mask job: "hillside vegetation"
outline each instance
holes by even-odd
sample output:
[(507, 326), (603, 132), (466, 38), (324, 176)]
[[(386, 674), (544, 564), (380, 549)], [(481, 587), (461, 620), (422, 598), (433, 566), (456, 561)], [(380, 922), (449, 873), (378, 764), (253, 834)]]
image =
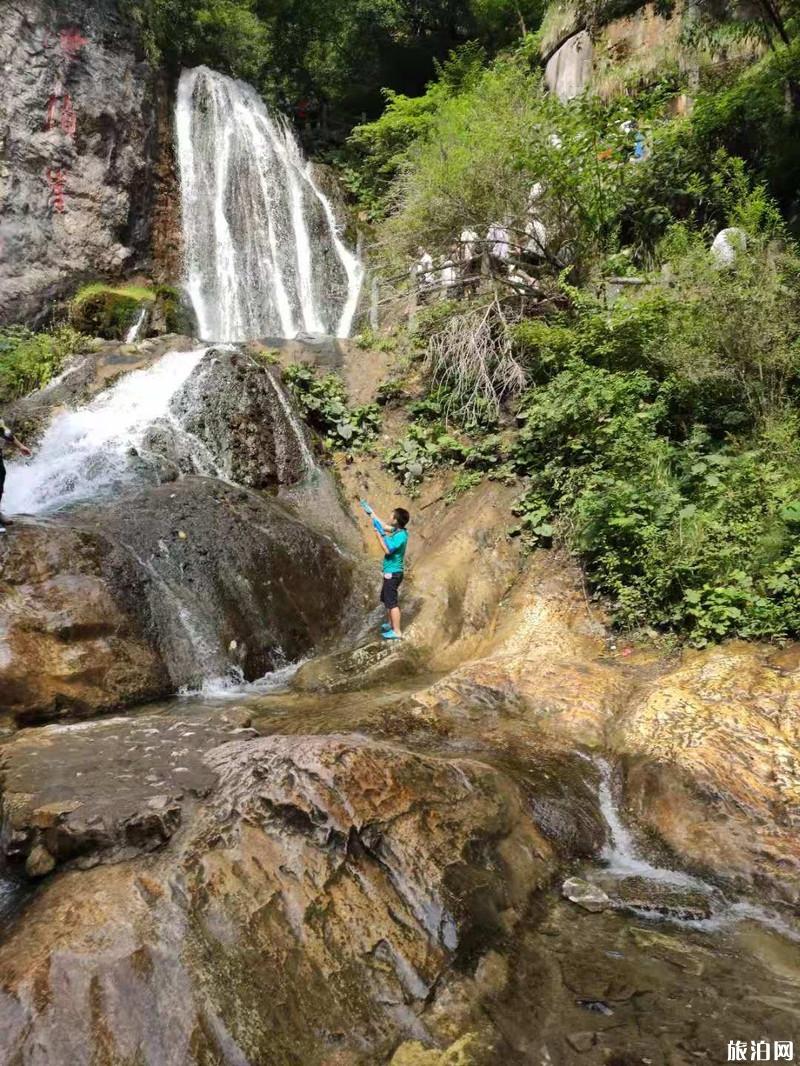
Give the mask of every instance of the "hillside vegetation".
[[(595, 31), (620, 10), (549, 10), (544, 31), (526, 35), (491, 59), (475, 45), (453, 53), (421, 96), (389, 94), (383, 116), (354, 130), (349, 142), (349, 181), (364, 216), (373, 218), (377, 254), (386, 278), (400, 278), (423, 247), (437, 265), (459, 260), (458, 236), (467, 230), (482, 237), (501, 222), (509, 247), (504, 263), (493, 257), (475, 286), (429, 287), (411, 333), (401, 329), (393, 340), (406, 355), (406, 384), (413, 381), (410, 432), (384, 459), (410, 485), (438, 464), (459, 466), (464, 486), (484, 476), (520, 479), (517, 532), (535, 546), (562, 539), (581, 557), (593, 593), (607, 600), (620, 627), (673, 632), (699, 645), (726, 637), (769, 638), (800, 634), (800, 256), (794, 240), (798, 178), (800, 51), (793, 11), (771, 8), (746, 21), (724, 15), (681, 24), (672, 59), (664, 68), (562, 102), (543, 85), (543, 36), (586, 26)], [(712, 238), (723, 228), (734, 227), (727, 250), (711, 255)]]

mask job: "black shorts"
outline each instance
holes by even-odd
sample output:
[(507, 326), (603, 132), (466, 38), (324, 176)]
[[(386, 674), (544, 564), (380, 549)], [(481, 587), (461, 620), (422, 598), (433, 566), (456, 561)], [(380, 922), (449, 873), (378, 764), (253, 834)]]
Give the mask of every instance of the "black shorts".
[(3, 492), (5, 479), (6, 475), (6, 471), (2, 454), (0, 454), (0, 501), (2, 498)]
[(398, 604), (398, 593), (399, 587), (403, 580), (404, 574), (402, 573), (386, 574), (383, 575), (382, 586), (380, 600), (383, 605), (388, 609), (396, 608)]

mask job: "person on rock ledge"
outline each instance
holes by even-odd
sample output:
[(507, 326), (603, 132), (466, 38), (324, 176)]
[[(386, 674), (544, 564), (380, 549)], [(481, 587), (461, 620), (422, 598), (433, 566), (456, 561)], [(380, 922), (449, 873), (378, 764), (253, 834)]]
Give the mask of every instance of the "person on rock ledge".
[(401, 614), (398, 602), (398, 592), (404, 576), (405, 562), (405, 555), (408, 538), (406, 527), (410, 519), (409, 511), (399, 506), (392, 512), (392, 525), (387, 525), (377, 516), (367, 502), (362, 500), (361, 505), (366, 513), (371, 519), (374, 530), (384, 553), (381, 595), (380, 599), (387, 612), (387, 622), (382, 625), (382, 637), (386, 640), (397, 640), (401, 638)]
[(4, 422), (0, 418), (0, 534), (5, 534), (6, 530), (2, 518), (2, 512), (1, 508), (6, 472), (4, 461), (4, 452), (6, 447), (10, 446), (15, 448), (27, 457), (31, 457), (31, 451), (20, 441), (15, 436), (7, 427)]

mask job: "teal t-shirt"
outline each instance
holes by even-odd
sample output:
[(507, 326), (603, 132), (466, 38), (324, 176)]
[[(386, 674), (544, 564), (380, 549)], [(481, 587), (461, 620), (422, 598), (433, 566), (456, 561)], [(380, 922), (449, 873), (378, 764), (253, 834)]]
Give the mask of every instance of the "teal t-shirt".
[(395, 574), (404, 572), (404, 564), (406, 547), (408, 539), (408, 534), (406, 530), (400, 529), (384, 538), (389, 551), (384, 557), (383, 566), (383, 573)]

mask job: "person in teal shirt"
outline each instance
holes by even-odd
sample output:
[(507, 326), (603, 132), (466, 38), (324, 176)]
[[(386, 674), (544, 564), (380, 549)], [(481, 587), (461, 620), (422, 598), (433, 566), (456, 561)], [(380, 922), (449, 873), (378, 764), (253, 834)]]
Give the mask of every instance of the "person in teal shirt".
[(367, 514), (371, 517), (374, 530), (384, 552), (381, 595), (380, 599), (387, 612), (387, 621), (383, 626), (383, 639), (390, 640), (400, 639), (402, 635), (399, 602), (399, 587), (403, 580), (405, 567), (405, 556), (408, 540), (408, 534), (406, 527), (410, 519), (409, 511), (399, 506), (392, 512), (392, 524), (388, 525), (378, 518), (367, 503), (362, 500), (362, 506)]

